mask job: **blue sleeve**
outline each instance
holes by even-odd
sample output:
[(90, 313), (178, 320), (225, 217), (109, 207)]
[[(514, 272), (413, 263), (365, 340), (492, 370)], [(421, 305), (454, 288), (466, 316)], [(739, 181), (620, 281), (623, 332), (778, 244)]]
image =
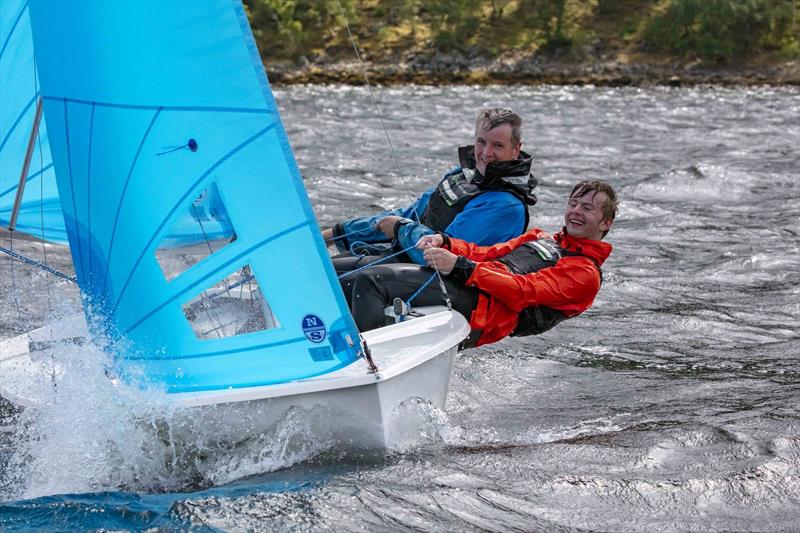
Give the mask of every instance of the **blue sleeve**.
[(402, 249), (410, 248), (406, 252), (413, 262), (424, 266), (425, 262), (423, 256), (423, 252), (415, 247), (409, 248), (416, 244), (422, 236), (435, 233), (433, 230), (422, 224), (414, 222), (410, 222), (399, 226), (396, 237), (401, 248)]
[(384, 234), (376, 229), (377, 222), (387, 216), (397, 216), (417, 221), (426, 208), (430, 197), (435, 188), (431, 188), (425, 192), (411, 204), (403, 208), (385, 211), (371, 216), (355, 218), (337, 224), (334, 229), (336, 239), (335, 243), (337, 248), (341, 252), (348, 251), (351, 242), (358, 241), (368, 243), (386, 243), (391, 241)]
[(447, 235), (473, 243), (485, 246), (507, 241), (522, 234), (525, 230), (526, 212), (527, 208), (522, 201), (510, 193), (502, 191), (490, 191), (482, 194), (468, 203), (445, 230)]
[(399, 216), (400, 209), (396, 210), (385, 211), (372, 216), (355, 218), (337, 224), (334, 229), (335, 242), (337, 249), (341, 252), (347, 251), (351, 243), (358, 241), (372, 244), (377, 243), (389, 242), (389, 239), (381, 232), (377, 230), (376, 225), (379, 220), (384, 217), (395, 215)]

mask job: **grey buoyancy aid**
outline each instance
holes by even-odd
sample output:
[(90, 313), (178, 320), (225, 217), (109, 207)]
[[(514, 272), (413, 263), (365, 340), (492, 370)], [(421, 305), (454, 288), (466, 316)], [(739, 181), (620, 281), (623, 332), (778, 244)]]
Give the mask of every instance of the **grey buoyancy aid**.
[[(524, 275), (555, 266), (562, 257), (569, 256), (582, 256), (582, 254), (559, 247), (557, 243), (550, 239), (538, 239), (524, 244), (498, 260), (502, 263), (514, 274)], [(542, 306), (526, 307), (519, 315), (518, 324), (510, 336), (519, 336), (538, 335), (550, 329), (567, 318), (562, 311)], [(596, 262), (592, 261), (598, 269), (602, 284), (602, 271)]]
[(488, 191), (506, 191), (517, 197), (525, 207), (525, 225), (521, 230), (526, 231), (529, 221), (527, 206), (535, 204), (537, 200), (534, 190), (537, 184), (536, 178), (530, 173), (532, 157), (524, 152), (520, 152), (519, 158), (513, 161), (501, 161), (488, 163), (485, 177), (475, 169), (474, 147), (470, 145), (459, 148), (459, 156), (461, 167), (447, 174), (430, 197), (427, 207), (421, 218), (421, 222), (435, 231), (444, 231), (471, 200)]

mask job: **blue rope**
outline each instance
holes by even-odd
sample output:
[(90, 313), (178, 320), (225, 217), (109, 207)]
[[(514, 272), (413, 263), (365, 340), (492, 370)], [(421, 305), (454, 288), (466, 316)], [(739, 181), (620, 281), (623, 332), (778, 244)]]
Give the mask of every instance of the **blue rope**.
[(76, 277), (71, 277), (48, 266), (31, 259), (5, 248), (0, 247), (0, 252), (4, 253), (27, 264), (41, 268), (43, 270), (63, 279), (76, 283), (77, 281)]
[(408, 251), (415, 247), (415, 244), (404, 249), (390, 255), (381, 258), (373, 262), (338, 276), (338, 280), (358, 272), (366, 268), (377, 265), (391, 258), (395, 257)]
[(374, 227), (369, 227), (359, 230), (353, 231), (349, 233), (338, 236), (336, 236), (326, 240), (326, 242), (333, 242), (347, 238), (353, 235), (370, 231), (374, 231)]
[(436, 278), (437, 273), (435, 270), (428, 279), (411, 295), (405, 303), (409, 306), (414, 299)]

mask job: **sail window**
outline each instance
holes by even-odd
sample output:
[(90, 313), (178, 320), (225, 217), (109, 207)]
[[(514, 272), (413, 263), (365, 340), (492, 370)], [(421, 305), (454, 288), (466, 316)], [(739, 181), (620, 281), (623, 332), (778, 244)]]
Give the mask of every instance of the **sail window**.
[(255, 277), (251, 272), (251, 267), (247, 266), (229, 275), (214, 285), (207, 288), (183, 305), (183, 311), (196, 336), (201, 339), (218, 339), (280, 327), (278, 322), (262, 293)]
[(170, 281), (204, 259), (236, 240), (236, 234), (229, 219), (227, 210), (215, 182), (213, 183), (194, 199), (188, 209), (188, 216), (179, 217), (177, 221), (170, 229), (156, 251), (156, 258), (166, 279)]

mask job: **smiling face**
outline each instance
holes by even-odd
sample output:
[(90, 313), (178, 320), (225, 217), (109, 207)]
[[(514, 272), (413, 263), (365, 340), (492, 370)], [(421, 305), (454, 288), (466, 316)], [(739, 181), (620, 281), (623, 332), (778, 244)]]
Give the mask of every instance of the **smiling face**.
[(478, 128), (475, 135), (474, 152), (476, 163), (476, 169), (483, 175), (485, 175), (487, 164), (493, 161), (512, 161), (518, 158), (522, 145), (521, 141), (515, 144), (512, 140), (512, 129), (511, 125), (505, 123), (488, 130), (483, 128)]
[(573, 237), (597, 240), (601, 240), (613, 223), (613, 219), (604, 218), (603, 209), (603, 204), (608, 200), (608, 196), (603, 192), (594, 190), (585, 192), (580, 196), (571, 196), (568, 200), (565, 216), (565, 225), (568, 234)]

